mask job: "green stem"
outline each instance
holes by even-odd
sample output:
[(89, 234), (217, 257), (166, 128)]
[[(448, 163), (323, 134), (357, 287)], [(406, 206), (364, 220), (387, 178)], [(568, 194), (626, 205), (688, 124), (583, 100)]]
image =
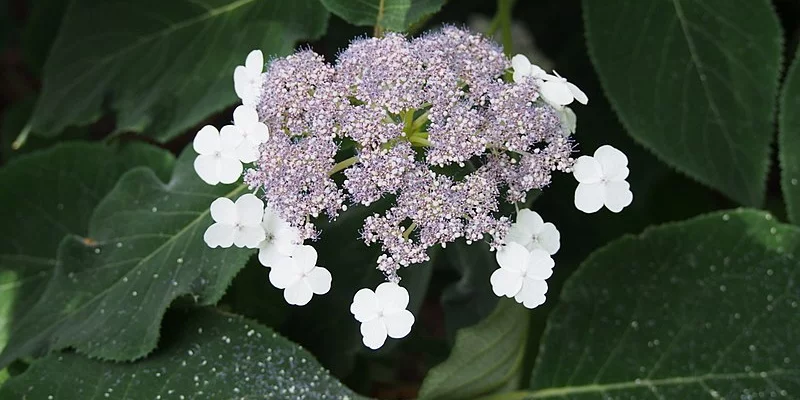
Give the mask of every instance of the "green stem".
[(416, 223), (412, 223), (403, 233), (402, 235), (404, 239), (408, 239), (409, 235), (415, 230), (417, 226)]
[(421, 147), (430, 147), (431, 144), (429, 140), (424, 138), (418, 137), (410, 137), (409, 142), (413, 145), (417, 145)]
[(513, 7), (516, 0), (498, 0), (497, 6), (498, 8), (495, 18), (492, 22), (492, 26), (490, 30), (493, 28), (496, 32), (495, 22), (498, 25), (501, 33), (501, 41), (504, 48), (504, 51), (507, 56), (511, 56), (513, 53), (513, 44), (511, 28)]
[(385, 9), (385, 0), (380, 0), (379, 5), (378, 14), (377, 12), (376, 22), (374, 27), (373, 36), (379, 38), (384, 36), (384, 29), (382, 25)]
[(330, 171), (328, 172), (328, 176), (331, 176), (338, 172), (339, 172), (355, 164), (359, 160), (357, 156), (353, 156), (338, 163), (334, 165)]
[(425, 111), (425, 112), (415, 119), (411, 124), (412, 131), (417, 131), (428, 122), (429, 111)]

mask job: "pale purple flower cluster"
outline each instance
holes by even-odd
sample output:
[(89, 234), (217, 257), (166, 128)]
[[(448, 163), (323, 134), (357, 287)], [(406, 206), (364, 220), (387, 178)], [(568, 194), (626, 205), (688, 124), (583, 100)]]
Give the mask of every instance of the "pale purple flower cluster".
[[(272, 62), (264, 75), (258, 113), (273, 134), (260, 148), (260, 157), (245, 179), (252, 188), (261, 188), (268, 203), (306, 238), (315, 238), (318, 233), (310, 220), (323, 213), (333, 220), (348, 202), (369, 205), (390, 194), (396, 200), (387, 211), (367, 217), (361, 234), (366, 244), (380, 243), (384, 252), (377, 265), (391, 281), (398, 281), (397, 268), (429, 260), (427, 249), (463, 238), (469, 242), (488, 240), (493, 248), (501, 245), (511, 222), (499, 214), (499, 201), (522, 202), (528, 191), (549, 185), (553, 171), (568, 171), (572, 165), (572, 142), (563, 134), (558, 111), (539, 98), (538, 86), (530, 79), (511, 83), (507, 76), (510, 62), (499, 46), (481, 36), (453, 26), (410, 40), (393, 32), (382, 38), (367, 38), (354, 41), (331, 66), (309, 49)], [(343, 169), (344, 185), (338, 186), (331, 176)], [(343, 150), (345, 142), (355, 145)]]

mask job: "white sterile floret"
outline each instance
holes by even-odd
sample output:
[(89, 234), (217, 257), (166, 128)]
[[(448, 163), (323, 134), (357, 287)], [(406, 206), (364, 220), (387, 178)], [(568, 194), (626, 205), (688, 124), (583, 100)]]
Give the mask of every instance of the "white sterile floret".
[(547, 74), (542, 77), (543, 82), (539, 84), (541, 95), (547, 102), (555, 106), (564, 106), (569, 104), (576, 100), (582, 104), (588, 104), (588, 98), (584, 92), (575, 85), (559, 75), (556, 71), (553, 71), (555, 75), (551, 75)]
[(258, 259), (262, 265), (269, 267), (275, 265), (282, 265), (287, 264), (297, 244), (301, 243), (299, 231), (279, 216), (275, 210), (268, 206), (264, 212), (262, 226), (265, 232), (265, 238), (259, 245)]
[(584, 92), (575, 85), (559, 75), (556, 71), (553, 71), (554, 75), (548, 74), (540, 67), (531, 63), (526, 56), (519, 54), (512, 58), (513, 78), (514, 82), (519, 82), (528, 77), (535, 79), (540, 91), (541, 96), (544, 100), (558, 109), (573, 102), (575, 100), (583, 104), (588, 104), (588, 98)]
[(264, 123), (260, 122), (256, 110), (249, 106), (241, 105), (234, 110), (233, 115), (234, 126), (244, 138), (236, 150), (237, 156), (241, 162), (246, 163), (254, 162), (258, 158), (259, 152), (259, 145), (267, 141), (269, 137), (269, 129)]
[(617, 213), (632, 203), (633, 196), (629, 183), (625, 180), (629, 173), (627, 166), (628, 160), (624, 153), (609, 145), (604, 145), (596, 150), (593, 157), (589, 156), (582, 156), (577, 159), (573, 167), (573, 174), (579, 184), (575, 192), (574, 200), (576, 208), (587, 213), (592, 213), (597, 211), (605, 205), (610, 211)]
[(265, 234), (261, 225), (264, 209), (264, 204), (259, 198), (252, 194), (245, 194), (238, 198), (235, 203), (228, 198), (222, 197), (215, 200), (210, 207), (210, 212), (215, 223), (208, 227), (204, 234), (204, 240), (210, 248), (221, 247), (225, 248), (235, 245), (239, 247), (255, 248), (265, 239)]
[(374, 292), (367, 288), (362, 289), (357, 292), (350, 307), (350, 311), (361, 324), (360, 330), (363, 337), (363, 343), (371, 349), (378, 349), (384, 344), (387, 337), (398, 339), (406, 336), (410, 331), (415, 319), (412, 313), (406, 309), (409, 302), (409, 295), (406, 289), (393, 282), (384, 282), (378, 286)]
[(317, 259), (317, 252), (313, 247), (305, 245), (294, 246), (291, 257), (284, 260), (285, 262), (278, 264), (273, 264), (269, 276), (270, 281), (277, 289), (284, 289), (284, 298), (289, 304), (302, 306), (308, 303), (312, 298), (314, 294), (321, 295), (326, 293), (331, 289), (332, 276), (328, 270), (316, 265)]
[(237, 66), (234, 71), (234, 88), (237, 95), (242, 101), (243, 105), (255, 106), (260, 95), (264, 62), (263, 53), (259, 50), (253, 50), (248, 55), (244, 65)]
[(517, 243), (523, 246), (529, 251), (536, 249), (541, 249), (546, 251), (551, 255), (556, 253), (560, 247), (560, 233), (552, 223), (545, 223), (538, 213), (527, 209), (523, 209), (518, 212), (516, 222), (512, 224), (505, 238), (505, 242), (512, 242)]
[(238, 180), (243, 170), (243, 166), (237, 155), (237, 148), (243, 140), (242, 136), (234, 129), (223, 128), (222, 132), (218, 131), (215, 127), (207, 125), (198, 132), (193, 142), (193, 148), (199, 154), (194, 163), (195, 170), (199, 177), (208, 184), (215, 185), (219, 183), (229, 184)]
[(554, 262), (548, 253), (540, 248), (529, 251), (520, 244), (512, 242), (498, 249), (496, 256), (497, 261), (500, 267), (491, 275), (490, 280), (494, 293), (499, 296), (513, 297), (517, 302), (522, 304), (526, 307), (532, 309), (544, 303), (546, 299), (545, 295), (548, 288), (546, 281), (552, 274)]
[(543, 69), (536, 65), (531, 63), (525, 55), (517, 54), (511, 60), (513, 71), (513, 78), (514, 82), (519, 82), (527, 77), (531, 77), (535, 79), (541, 79), (548, 74)]

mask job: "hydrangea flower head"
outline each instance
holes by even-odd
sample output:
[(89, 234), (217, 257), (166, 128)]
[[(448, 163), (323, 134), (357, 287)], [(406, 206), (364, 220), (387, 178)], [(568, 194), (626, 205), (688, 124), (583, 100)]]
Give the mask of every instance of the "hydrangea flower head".
[[(388, 282), (356, 293), (350, 310), (360, 324), (365, 346), (376, 349), (387, 339), (407, 336), (415, 319), (407, 309), (409, 293), (399, 285), (402, 269), (429, 261), (432, 250), (460, 240), (468, 244), (487, 241), (499, 264), (489, 283), (497, 295), (512, 297), (529, 309), (543, 304), (554, 262), (550, 256), (559, 250), (561, 237), (557, 229), (528, 208), (518, 212), (516, 217), (501, 210), (516, 208), (534, 190), (545, 190), (558, 173), (573, 173), (579, 183), (574, 202), (579, 209), (595, 211), (604, 205), (615, 212), (630, 203), (626, 160), (603, 146), (592, 156), (574, 160), (576, 116), (567, 104), (589, 102), (585, 93), (567, 79), (538, 67), (524, 56), (507, 57), (500, 46), (484, 37), (453, 25), (410, 39), (398, 33), (388, 33), (382, 38), (357, 38), (331, 62), (308, 48), (269, 62), (264, 72), (263, 55), (255, 50), (235, 72), (235, 89), (244, 104), (234, 111), (233, 125), (221, 129), (205, 128), (196, 137), (197, 173), (210, 184), (236, 181), (245, 162), (244, 183), (267, 205), (258, 212), (223, 213), (211, 210), (216, 222), (208, 231), (210, 247), (237, 244), (259, 249), (259, 261), (270, 269), (269, 278), (290, 304), (301, 305), (330, 290), (331, 273), (317, 265), (313, 242), (325, 234), (316, 223), (323, 219), (334, 220), (352, 206), (371, 207), (359, 233), (366, 246), (379, 246), (382, 254), (374, 261)], [(237, 226), (251, 227), (261, 235), (238, 238), (229, 233)]]

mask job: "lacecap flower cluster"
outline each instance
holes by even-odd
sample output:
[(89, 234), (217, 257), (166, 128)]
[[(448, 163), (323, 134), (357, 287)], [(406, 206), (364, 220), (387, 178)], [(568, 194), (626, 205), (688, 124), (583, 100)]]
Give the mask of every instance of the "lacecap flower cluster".
[(333, 220), (354, 205), (388, 204), (365, 219), (360, 234), (366, 246), (380, 246), (383, 253), (374, 264), (388, 280), (374, 290), (366, 288), (355, 293), (351, 311), (361, 326), (364, 344), (372, 349), (381, 348), (387, 337), (402, 338), (410, 332), (415, 317), (407, 309), (409, 294), (400, 284), (402, 268), (429, 261), (429, 249), (463, 239), (469, 244), (485, 240), (495, 252), (499, 267), (488, 282), (498, 296), (509, 296), (530, 309), (543, 303), (554, 264), (552, 256), (560, 247), (559, 231), (533, 211), (524, 208), (515, 215), (502, 215), (500, 204), (523, 204), (529, 191), (544, 189), (556, 172), (572, 173), (579, 183), (573, 200), (577, 209), (593, 213), (604, 207), (617, 213), (632, 202), (626, 156), (612, 146), (602, 146), (592, 155), (574, 159), (576, 118), (569, 106), (574, 102), (587, 104), (588, 98), (578, 87), (556, 73), (547, 73), (520, 54), (509, 60), (498, 45), (484, 37), (456, 27), (447, 27), (412, 39), (392, 32), (381, 38), (355, 39), (332, 64), (309, 49), (270, 62), (265, 73), (262, 53), (255, 49), (234, 72), (234, 89), (243, 102), (233, 113), (233, 123), (218, 130), (210, 125), (200, 129), (194, 141), (196, 173), (208, 184), (233, 183), (242, 178), (252, 191), (234, 201), (223, 197), (210, 204), (213, 223), (203, 235), (208, 246), (258, 248), (260, 263), (270, 268), (269, 279), (292, 305), (303, 305), (329, 291), (333, 278), (328, 270), (318, 264), (313, 242), (323, 234), (314, 223), (322, 218)]

